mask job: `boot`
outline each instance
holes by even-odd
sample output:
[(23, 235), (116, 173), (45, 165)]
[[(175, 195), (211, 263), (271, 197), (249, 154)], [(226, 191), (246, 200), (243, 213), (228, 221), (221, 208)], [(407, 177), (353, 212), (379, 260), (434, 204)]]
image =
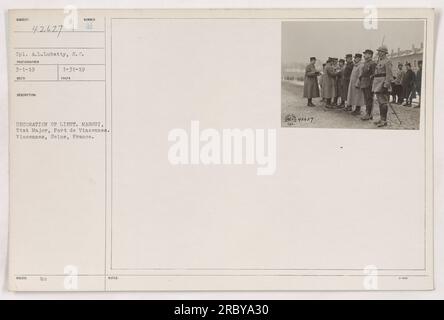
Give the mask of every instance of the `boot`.
[(332, 103), (332, 99), (330, 98), (329, 97), (326, 101), (326, 103), (325, 107), (328, 109), (332, 109), (333, 107), (331, 103)]
[(378, 127), (383, 127), (387, 126), (387, 121), (388, 105), (386, 104), (380, 104), (379, 109), (380, 107), (380, 115), (381, 119), (377, 122), (374, 124)]
[(345, 106), (344, 102), (342, 100), (341, 103), (335, 105), (334, 108), (337, 109), (343, 109)]
[(355, 110), (350, 114), (355, 115), (360, 115), (361, 113), (361, 108), (360, 106), (356, 106)]
[(346, 112), (352, 111), (352, 106), (348, 105), (348, 107), (347, 105), (345, 109), (344, 107), (344, 111), (348, 111)]
[(364, 121), (373, 120), (372, 112), (373, 106), (374, 105), (370, 104), (366, 106), (366, 115), (360, 119)]
[(309, 107), (313, 107), (316, 106), (312, 103), (312, 99), (310, 97), (308, 100), (307, 106)]

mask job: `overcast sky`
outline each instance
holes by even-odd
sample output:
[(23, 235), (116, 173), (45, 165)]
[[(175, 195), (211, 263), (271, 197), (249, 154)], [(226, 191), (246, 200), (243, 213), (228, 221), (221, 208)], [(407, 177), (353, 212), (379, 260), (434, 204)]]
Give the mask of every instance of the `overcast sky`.
[(285, 64), (295, 62), (308, 62), (310, 56), (315, 56), (320, 60), (324, 61), (329, 57), (335, 57), (342, 58), (348, 53), (361, 53), (366, 49), (371, 49), (376, 52), (377, 47), (380, 46), (383, 38), (385, 36), (384, 44), (388, 46), (389, 52), (393, 49), (397, 51), (398, 46), (401, 50), (410, 49), (413, 43), (418, 48), (421, 42), (424, 42), (424, 21), (378, 21), (378, 29), (374, 30), (365, 30), (362, 21), (297, 21), (295, 22), (282, 22), (282, 63)]

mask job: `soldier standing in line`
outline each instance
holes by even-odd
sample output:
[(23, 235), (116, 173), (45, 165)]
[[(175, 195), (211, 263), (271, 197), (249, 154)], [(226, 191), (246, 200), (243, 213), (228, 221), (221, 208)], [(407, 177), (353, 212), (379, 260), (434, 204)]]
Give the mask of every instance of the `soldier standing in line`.
[(376, 98), (378, 102), (380, 111), (380, 119), (374, 123), (379, 127), (383, 127), (387, 126), (387, 118), (389, 98), (389, 94), (391, 90), (391, 82), (393, 78), (392, 71), (392, 65), (391, 61), (387, 58), (388, 50), (386, 46), (382, 45), (377, 49), (378, 55), (378, 60), (376, 65), (374, 78), (372, 87), (372, 91), (376, 94)]
[(398, 104), (402, 104), (403, 102), (403, 90), (402, 86), (403, 78), (405, 74), (405, 72), (403, 69), (403, 64), (399, 61), (395, 80), (391, 83), (393, 83), (393, 102)]
[(403, 96), (405, 100), (405, 102), (401, 105), (406, 106), (411, 106), (412, 104), (413, 97), (415, 93), (414, 90), (415, 78), (415, 74), (411, 68), (411, 64), (408, 62), (405, 64), (406, 68), (406, 72), (403, 78), (402, 84), (403, 90)]
[(359, 76), (359, 85), (362, 91), (363, 91), (364, 99), (366, 107), (366, 114), (360, 120), (367, 121), (373, 119), (372, 113), (373, 107), (372, 81), (376, 67), (376, 63), (373, 60), (373, 51), (369, 49), (364, 51), (364, 65)]
[(339, 93), (341, 91), (338, 91), (338, 70), (339, 72), (338, 58), (333, 58), (333, 66), (335, 74), (335, 90), (336, 94), (334, 98), (332, 103), (335, 108), (337, 106)]
[(350, 114), (355, 115), (361, 115), (361, 106), (365, 105), (364, 97), (363, 93), (359, 85), (359, 76), (364, 65), (362, 61), (362, 54), (356, 53), (354, 57), (354, 66), (351, 74), (347, 100), (348, 105), (355, 106), (355, 110)]
[(333, 109), (332, 103), (332, 99), (336, 96), (336, 92), (335, 79), (336, 76), (333, 65), (334, 59), (329, 57), (326, 63), (325, 71), (326, 77), (324, 78), (323, 85), (324, 85), (323, 90), (323, 94), (326, 102), (325, 107), (328, 109)]
[(343, 85), (344, 85), (343, 76), (345, 64), (345, 60), (344, 59), (340, 59), (339, 61), (338, 70), (336, 71), (337, 83), (337, 97), (338, 95), (341, 99), (341, 103), (336, 107), (339, 109), (345, 107), (345, 102), (344, 95), (342, 94), (344, 90)]
[(308, 99), (307, 105), (308, 107), (312, 107), (316, 106), (312, 103), (312, 99), (320, 96), (319, 89), (318, 81), (317, 77), (321, 74), (316, 70), (315, 64), (316, 60), (315, 56), (310, 58), (310, 62), (306, 67), (305, 71), (304, 88), (303, 97)]
[(420, 107), (421, 95), (422, 75), (422, 67), (423, 63), (422, 61), (418, 61), (418, 68), (415, 79), (415, 88), (418, 95), (418, 103), (417, 107), (419, 108)]
[(324, 84), (325, 80), (324, 82), (326, 76), (326, 72), (325, 67), (326, 67), (326, 63), (323, 63), (322, 68), (322, 73), (320, 79), (320, 86), (321, 102), (325, 102), (324, 93), (323, 93), (325, 85)]
[(353, 58), (352, 54), (348, 54), (344, 57), (346, 58), (342, 79), (342, 91), (341, 96), (344, 103), (344, 105), (347, 100), (346, 108), (343, 110), (347, 111), (351, 111), (352, 110), (352, 106), (348, 103), (347, 99), (348, 95), (348, 91), (350, 80), (351, 75), (353, 68)]

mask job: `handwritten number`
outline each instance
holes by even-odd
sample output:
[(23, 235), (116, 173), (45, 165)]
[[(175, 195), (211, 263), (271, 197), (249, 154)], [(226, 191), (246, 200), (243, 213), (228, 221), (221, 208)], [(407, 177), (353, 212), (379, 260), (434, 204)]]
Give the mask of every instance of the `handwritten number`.
[(57, 35), (57, 37), (59, 37), (63, 29), (63, 25), (34, 25), (32, 28), (32, 33), (56, 33)]

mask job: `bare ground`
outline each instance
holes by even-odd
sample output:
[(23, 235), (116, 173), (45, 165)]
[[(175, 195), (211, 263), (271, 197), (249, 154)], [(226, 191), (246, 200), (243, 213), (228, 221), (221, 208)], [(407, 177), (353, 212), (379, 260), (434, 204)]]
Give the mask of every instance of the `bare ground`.
[[(320, 98), (312, 99), (316, 107), (307, 107), (307, 99), (302, 98), (303, 94), (303, 87), (301, 86), (286, 82), (282, 82), (281, 86), (282, 90), (281, 95), (281, 121), (282, 127), (330, 128), (341, 128), (380, 129), (375, 126), (372, 121), (362, 121), (360, 116), (355, 116), (342, 110), (334, 110), (326, 109)], [(388, 126), (381, 129), (419, 129), (420, 108), (407, 107), (391, 103), (391, 109), (389, 106), (388, 122)], [(373, 112), (374, 120), (379, 120), (379, 107), (375, 101)], [(362, 107), (362, 115), (366, 107)], [(398, 115), (400, 122), (398, 120), (394, 112)], [(292, 118), (286, 122), (286, 118)]]

